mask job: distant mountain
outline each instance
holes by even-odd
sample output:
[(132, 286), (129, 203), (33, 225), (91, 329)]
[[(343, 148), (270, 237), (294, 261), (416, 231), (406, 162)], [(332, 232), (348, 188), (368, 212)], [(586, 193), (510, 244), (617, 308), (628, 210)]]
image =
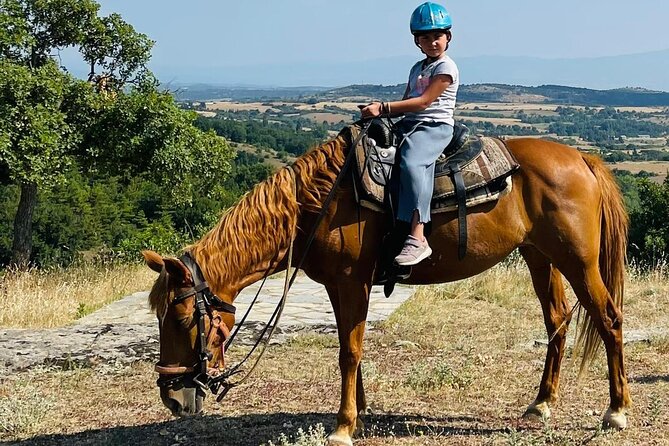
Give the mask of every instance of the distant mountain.
[[(611, 106), (669, 106), (669, 93), (636, 88), (600, 90), (554, 85), (545, 85), (533, 87), (499, 84), (474, 84), (461, 86), (458, 95), (458, 102), (499, 102), (540, 103), (570, 105)], [(400, 98), (405, 88), (404, 84), (386, 85), (353, 85), (332, 89), (313, 87), (272, 88), (254, 87), (224, 87), (201, 84), (190, 86), (184, 86), (172, 91), (177, 99), (196, 101), (220, 99), (251, 101), (297, 100), (306, 102), (313, 101), (336, 100), (347, 98), (363, 102), (370, 99), (389, 100)]]
[[(461, 85), (458, 95), (458, 102), (497, 102), (542, 103), (572, 105), (612, 106), (669, 106), (669, 93), (653, 91), (640, 88), (629, 88), (605, 90), (598, 90), (575, 87), (552, 85), (544, 85), (536, 87), (531, 87), (516, 85), (494, 84)], [(319, 94), (321, 98), (336, 98), (349, 97), (372, 98), (383, 100), (390, 100), (400, 97), (404, 90), (403, 84), (389, 86), (369, 85), (354, 85), (327, 91)]]
[(669, 49), (661, 51), (608, 57), (568, 59), (548, 59), (524, 57), (511, 57), (495, 56), (463, 58), (457, 60), (461, 73), (463, 82), (468, 84), (493, 82), (498, 83), (528, 85), (543, 85), (547, 84), (564, 85), (601, 89), (612, 89), (624, 87), (641, 87), (653, 90), (669, 91)]
[[(663, 51), (596, 58), (550, 59), (528, 57), (494, 56), (467, 57), (453, 54), (459, 66), (462, 84), (495, 83), (518, 85), (566, 85), (596, 89), (609, 89), (629, 87), (638, 87), (669, 92), (669, 49)], [(280, 65), (231, 66), (167, 66), (151, 65), (153, 70), (163, 82), (198, 83), (225, 85), (246, 85), (295, 87), (305, 85), (331, 87), (355, 84), (395, 84), (405, 82), (410, 66), (419, 58), (415, 55), (360, 61), (305, 62)]]
[(290, 99), (299, 99), (305, 97), (312, 97), (322, 92), (330, 90), (328, 87), (278, 87), (256, 86), (227, 86), (204, 84), (195, 84), (191, 85), (164, 85), (164, 88), (170, 91), (177, 100), (188, 101), (223, 100), (236, 100), (240, 101), (251, 100), (256, 101)]
[(669, 106), (669, 93), (643, 89), (644, 88), (624, 88), (605, 90), (601, 90), (555, 85), (543, 85), (536, 87), (529, 87), (514, 85), (491, 84), (464, 85), (458, 95), (460, 102), (525, 102), (573, 105), (614, 106)]

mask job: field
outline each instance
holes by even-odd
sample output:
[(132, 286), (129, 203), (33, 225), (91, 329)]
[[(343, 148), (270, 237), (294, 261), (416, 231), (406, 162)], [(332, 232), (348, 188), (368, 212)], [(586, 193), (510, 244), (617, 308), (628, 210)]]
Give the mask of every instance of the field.
[(638, 162), (626, 161), (624, 162), (620, 162), (609, 164), (607, 165), (612, 169), (626, 170), (634, 174), (638, 173), (642, 171), (653, 173), (652, 180), (658, 182), (663, 182), (669, 171), (669, 162), (663, 161), (656, 161)]
[[(545, 334), (540, 308), (531, 288), (528, 274), (521, 262), (513, 261), (477, 277), (447, 285), (423, 287), (385, 322), (367, 333), (363, 369), (368, 399), (374, 412), (366, 418), (367, 429), (355, 444), (361, 446), (400, 445), (669, 445), (669, 284), (665, 270), (644, 276), (632, 270), (628, 279), (625, 307), (626, 353), (627, 369), (634, 406), (629, 416), (629, 428), (619, 433), (600, 430), (601, 416), (608, 404), (607, 370), (602, 352), (579, 383), (577, 376), (578, 359), (568, 354), (562, 369), (561, 394), (550, 421), (526, 421), (520, 417), (535, 395), (545, 355)], [(37, 445), (75, 444), (80, 445), (192, 445), (257, 446), (261, 445), (314, 446), (321, 444), (324, 434), (333, 428), (339, 397), (339, 374), (337, 364), (337, 341), (335, 335), (306, 333), (285, 344), (271, 347), (248, 385), (232, 390), (221, 405), (207, 398), (205, 415), (192, 419), (172, 419), (159, 400), (152, 363), (138, 362), (127, 368), (104, 363), (94, 367), (66, 366), (26, 371), (2, 377), (0, 384), (0, 440), (8, 444)]]
[[(209, 113), (220, 111), (238, 112), (247, 111), (254, 111), (287, 116), (298, 114), (307, 119), (320, 123), (324, 121), (332, 124), (336, 124), (342, 121), (351, 122), (358, 113), (358, 105), (369, 103), (373, 98), (345, 98), (339, 101), (324, 101), (311, 104), (283, 101), (265, 102), (212, 101), (204, 103), (206, 111), (200, 112)], [(558, 116), (556, 110), (558, 105), (538, 103), (510, 103), (458, 103), (456, 110), (456, 120), (468, 120), (474, 122), (487, 122), (497, 125), (517, 125), (523, 127), (529, 127), (533, 126), (540, 130), (545, 131), (549, 125), (541, 123), (533, 125), (521, 122), (516, 115), (521, 111), (529, 115), (548, 116)], [(665, 125), (669, 120), (665, 109), (661, 107), (616, 107), (620, 111), (631, 111), (643, 113), (656, 114), (648, 120)], [(664, 147), (667, 139), (634, 141), (630, 138), (629, 142)], [(284, 113), (280, 110), (287, 107), (292, 111)], [(584, 106), (569, 106), (578, 109), (584, 109)]]
[[(268, 112), (272, 115), (281, 116), (297, 116), (320, 124), (324, 122), (336, 127), (330, 127), (329, 133), (334, 137), (337, 133), (337, 125), (343, 126), (347, 123), (352, 122), (358, 111), (358, 105), (368, 103), (372, 98), (346, 98), (339, 101), (327, 101), (311, 104), (281, 101), (271, 102), (251, 102), (217, 101), (205, 103), (207, 111), (199, 112), (210, 114), (216, 111), (248, 111), (255, 110), (261, 113)], [(565, 137), (547, 133), (549, 123), (530, 124), (521, 122), (516, 113), (522, 111), (528, 115), (557, 116), (557, 105), (538, 103), (459, 103), (456, 110), (456, 120), (472, 122), (476, 124), (488, 123), (496, 125), (513, 126), (524, 128), (533, 127), (544, 133), (540, 136), (555, 139), (584, 151), (601, 153), (601, 147), (576, 135)], [(667, 161), (626, 161), (609, 165), (610, 167), (637, 173), (643, 170), (655, 175), (650, 178), (658, 183), (664, 181), (669, 165)], [(648, 138), (629, 137), (624, 139), (624, 145), (633, 145), (641, 154), (645, 150), (655, 150), (668, 151), (668, 139), (664, 137)], [(669, 118), (666, 114), (666, 109), (662, 107), (617, 107), (618, 111), (638, 112), (658, 115), (648, 120), (662, 123), (669, 122)], [(275, 167), (283, 165), (285, 161), (272, 156), (266, 159)], [(632, 155), (633, 149), (624, 149), (626, 155)], [(254, 150), (250, 145), (243, 150)], [(571, 106), (580, 109), (586, 108), (581, 106)], [(518, 137), (509, 134), (509, 138)], [(288, 112), (281, 112), (287, 107)], [(265, 151), (271, 154), (271, 150)]]

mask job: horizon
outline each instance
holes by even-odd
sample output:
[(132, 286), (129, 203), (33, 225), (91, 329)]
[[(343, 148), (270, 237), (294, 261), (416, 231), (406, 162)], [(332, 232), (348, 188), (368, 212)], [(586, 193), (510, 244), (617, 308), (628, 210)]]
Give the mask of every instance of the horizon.
[[(199, 82), (177, 83), (175, 81), (174, 85), (187, 88), (200, 86), (205, 87), (210, 87), (236, 89), (261, 90), (300, 90), (317, 89), (325, 91), (330, 90), (334, 90), (356, 86), (373, 86), (390, 87), (400, 85), (404, 83), (386, 84), (372, 84), (368, 83), (362, 84), (352, 84), (337, 86), (299, 85), (293, 86), (267, 85), (245, 84), (229, 84), (223, 83), (219, 84), (206, 82)], [(511, 87), (536, 88), (549, 87), (558, 87), (589, 90), (607, 92), (605, 91), (628, 90), (638, 90), (655, 93), (665, 93), (669, 94), (669, 91), (661, 90), (655, 90), (643, 87), (630, 86), (626, 87), (606, 88), (601, 89), (549, 83), (537, 85), (511, 84), (499, 82), (479, 82), (475, 83), (462, 83), (461, 87), (465, 86), (488, 85), (495, 85)]]
[[(409, 15), (421, 1), (387, 0), (382, 3), (344, 0), (335, 3), (324, 0), (299, 0), (214, 3), (196, 0), (186, 5), (175, 0), (99, 0), (102, 15), (118, 13), (139, 32), (156, 41), (149, 67), (163, 83), (203, 83), (269, 85), (277, 87), (301, 85), (343, 86), (354, 83), (377, 84), (393, 84), (405, 82), (411, 63), (420, 57), (408, 30)], [(592, 61), (592, 65), (602, 60), (668, 51), (665, 58), (669, 67), (669, 30), (664, 21), (669, 14), (669, 2), (662, 0), (648, 0), (640, 7), (630, 7), (621, 0), (565, 0), (558, 4), (520, 0), (512, 0), (502, 3), (491, 0), (481, 0), (475, 3), (458, 0), (443, 3), (452, 15), (454, 36), (449, 53), (462, 68), (463, 83), (518, 83), (513, 79), (528, 79), (521, 85), (562, 84), (579, 87), (609, 89), (614, 81), (618, 87), (635, 86), (666, 91), (669, 87), (642, 71), (615, 79), (608, 73), (598, 74), (593, 81), (584, 80), (580, 85), (577, 68), (571, 68), (570, 78), (560, 72), (560, 61)], [(550, 65), (539, 80), (531, 78), (533, 67), (522, 69), (488, 66), (486, 61), (495, 58), (542, 61)], [(465, 66), (471, 60), (484, 60), (483, 68)], [(64, 60), (69, 64), (73, 59), (66, 50)], [(350, 74), (359, 66), (365, 66), (358, 73)], [(669, 70), (658, 71), (658, 78)]]

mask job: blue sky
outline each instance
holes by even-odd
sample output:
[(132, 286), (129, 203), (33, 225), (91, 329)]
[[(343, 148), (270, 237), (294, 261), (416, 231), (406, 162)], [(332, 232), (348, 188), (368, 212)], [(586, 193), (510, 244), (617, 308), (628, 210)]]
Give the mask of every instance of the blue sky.
[[(375, 1), (365, 0), (189, 0), (99, 0), (103, 14), (118, 12), (139, 31), (156, 40), (151, 66), (157, 73), (166, 75), (176, 67), (190, 67), (194, 71), (215, 67), (236, 67), (285, 64), (349, 62), (400, 56), (420, 56), (408, 31), (409, 14), (420, 1), (392, 0)], [(480, 56), (528, 56), (546, 58), (573, 58), (609, 56), (669, 49), (669, 0), (641, 0), (634, 2), (615, 0), (571, 0), (551, 1), (529, 0), (454, 0), (443, 3), (452, 14), (454, 39), (449, 53), (453, 58)]]

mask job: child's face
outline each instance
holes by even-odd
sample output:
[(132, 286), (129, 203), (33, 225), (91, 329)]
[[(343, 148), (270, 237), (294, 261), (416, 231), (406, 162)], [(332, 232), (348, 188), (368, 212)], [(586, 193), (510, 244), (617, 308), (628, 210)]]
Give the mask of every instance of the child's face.
[(432, 58), (438, 58), (444, 53), (448, 44), (448, 37), (445, 31), (433, 31), (431, 32), (423, 33), (415, 37), (416, 43), (426, 55)]

